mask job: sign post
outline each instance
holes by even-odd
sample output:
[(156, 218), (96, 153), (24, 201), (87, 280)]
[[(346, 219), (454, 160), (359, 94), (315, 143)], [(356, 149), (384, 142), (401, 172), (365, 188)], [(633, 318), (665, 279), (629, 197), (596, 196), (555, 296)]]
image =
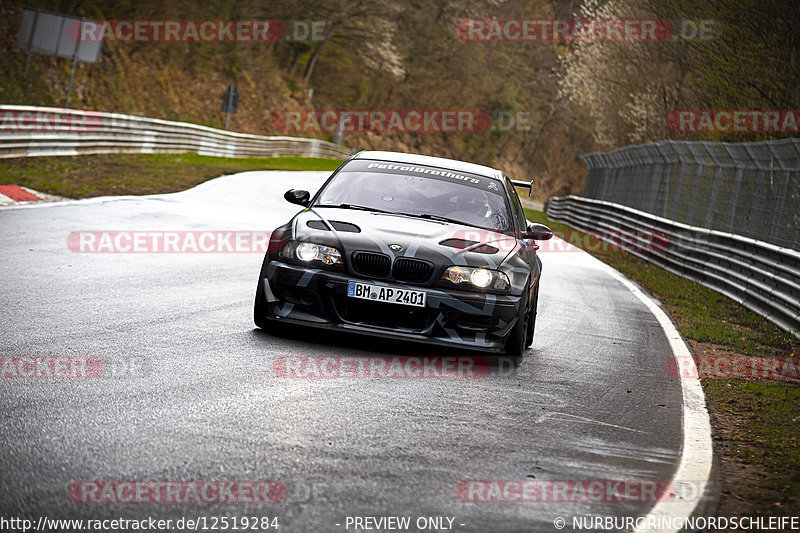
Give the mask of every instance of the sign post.
[[(32, 44), (35, 31), (30, 31), (26, 45), (27, 52), (25, 66), (23, 74), (23, 78), (26, 79), (32, 53)], [(34, 10), (33, 15), (33, 19), (32, 24), (35, 29), (38, 17), (38, 10)]]
[(224, 129), (227, 130), (229, 125), (230, 115), (237, 112), (238, 103), (240, 99), (239, 95), (236, 89), (236, 82), (233, 82), (222, 96), (222, 111), (227, 114)]
[[(77, 61), (77, 54), (79, 46), (80, 46), (81, 38), (80, 35), (75, 41), (75, 45), (72, 56), (72, 62), (70, 75), (68, 85), (67, 91), (65, 99), (64, 108), (68, 107), (70, 97), (73, 84), (74, 77)], [(83, 31), (83, 17), (79, 26), (79, 31)]]

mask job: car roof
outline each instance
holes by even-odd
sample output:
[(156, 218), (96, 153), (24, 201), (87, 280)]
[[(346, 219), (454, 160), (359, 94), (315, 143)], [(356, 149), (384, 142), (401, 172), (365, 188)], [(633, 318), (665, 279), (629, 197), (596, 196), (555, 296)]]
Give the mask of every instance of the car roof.
[(502, 179), (503, 175), (501, 171), (490, 167), (462, 161), (452, 159), (390, 151), (361, 151), (353, 156), (352, 159), (365, 159), (408, 164), (433, 166), (436, 167), (465, 172), (496, 179)]

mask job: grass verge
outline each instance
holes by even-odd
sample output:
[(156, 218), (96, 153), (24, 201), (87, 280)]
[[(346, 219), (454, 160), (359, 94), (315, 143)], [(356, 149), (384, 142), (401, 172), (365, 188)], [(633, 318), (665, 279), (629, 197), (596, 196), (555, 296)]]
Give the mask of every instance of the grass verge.
[[(800, 383), (771, 380), (713, 379), (704, 377), (701, 381), (709, 406), (721, 465), (722, 495), (718, 516), (800, 516)], [(569, 237), (569, 242), (585, 250), (638, 283), (660, 301), (670, 313), (698, 356), (721, 355), (743, 355), (759, 357), (782, 357), (798, 355), (798, 340), (763, 318), (733, 301), (697, 283), (677, 276), (613, 246), (599, 245), (599, 241), (562, 223), (552, 221), (542, 212), (525, 210), (529, 221), (543, 223)]]
[(45, 193), (71, 198), (79, 198), (109, 195), (136, 195), (165, 193), (181, 191), (218, 176), (240, 172), (262, 170), (308, 170), (333, 171), (341, 164), (341, 160), (320, 158), (288, 157), (260, 158), (226, 158), (188, 154), (116, 154), (0, 159), (0, 174), (2, 183), (29, 187)]

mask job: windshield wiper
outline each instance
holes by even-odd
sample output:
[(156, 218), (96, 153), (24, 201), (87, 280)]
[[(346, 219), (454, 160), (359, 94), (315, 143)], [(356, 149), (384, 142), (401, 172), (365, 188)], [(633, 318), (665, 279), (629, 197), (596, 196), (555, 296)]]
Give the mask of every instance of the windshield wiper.
[(473, 226), (473, 224), (458, 220), (438, 215), (430, 214), (422, 213), (424, 214), (401, 213), (402, 215), (411, 217), (420, 218), (458, 224), (462, 225), (466, 225)]
[(311, 206), (317, 208), (338, 208), (359, 210), (375, 212), (382, 213), (392, 213), (392, 212), (370, 207), (353, 204), (343, 203), (341, 204), (324, 204)]
[(491, 231), (504, 231), (496, 228), (487, 228), (483, 226), (438, 215), (428, 214), (425, 213), (421, 214), (401, 213), (402, 215), (410, 217), (419, 218), (463, 225)]
[(462, 221), (438, 215), (424, 213), (422, 214), (407, 213), (388, 211), (361, 205), (344, 203), (340, 204), (326, 204), (311, 206), (317, 208), (338, 208), (360, 210), (392, 215), (419, 218), (475, 227), (484, 229), (480, 226)]

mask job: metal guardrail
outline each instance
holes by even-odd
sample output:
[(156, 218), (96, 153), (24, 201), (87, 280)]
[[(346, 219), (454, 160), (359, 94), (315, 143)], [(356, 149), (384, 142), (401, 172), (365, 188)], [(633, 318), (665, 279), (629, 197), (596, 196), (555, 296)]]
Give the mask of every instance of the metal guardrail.
[(545, 205), (545, 211), (550, 219), (566, 222), (577, 229), (596, 236), (604, 240), (620, 241), (625, 250), (680, 276), (691, 279), (736, 301), (800, 338), (800, 252), (758, 240), (716, 230), (706, 229), (677, 222), (626, 206), (605, 201), (574, 196), (551, 198)]
[(322, 140), (281, 136), (263, 136), (225, 131), (195, 124), (119, 114), (54, 108), (8, 105), (1, 105), (0, 110), (0, 158), (116, 153), (176, 153), (193, 152), (198, 154), (225, 157), (262, 157), (285, 156), (323, 157), (345, 159), (354, 153), (352, 149)]

